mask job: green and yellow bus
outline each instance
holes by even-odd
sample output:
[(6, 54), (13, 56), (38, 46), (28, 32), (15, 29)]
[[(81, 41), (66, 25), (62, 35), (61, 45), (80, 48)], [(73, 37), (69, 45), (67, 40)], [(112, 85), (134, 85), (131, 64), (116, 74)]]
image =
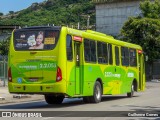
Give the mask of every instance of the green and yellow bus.
[(144, 57), (142, 48), (138, 45), (133, 44), (114, 39), (113, 37), (105, 34), (89, 30), (83, 31), (70, 28), (66, 27), (48, 26), (41, 26), (39, 27), (31, 27), (19, 29), (15, 29), (12, 34), (9, 51), (8, 70), (8, 85), (10, 93), (25, 94), (43, 94), (45, 99), (48, 104), (60, 104), (65, 97), (83, 97), (84, 102), (93, 103), (97, 103), (101, 101), (102, 95), (110, 95), (125, 94), (129, 97), (133, 96), (134, 91), (143, 91), (145, 88), (145, 80)]

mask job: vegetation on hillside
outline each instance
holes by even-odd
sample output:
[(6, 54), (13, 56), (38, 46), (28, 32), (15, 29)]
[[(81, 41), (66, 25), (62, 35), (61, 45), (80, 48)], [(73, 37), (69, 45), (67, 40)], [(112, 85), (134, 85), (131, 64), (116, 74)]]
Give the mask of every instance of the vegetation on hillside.
[(48, 25), (48, 24), (53, 25), (57, 25), (73, 26), (76, 27), (79, 21), (81, 27), (82, 28), (86, 27), (87, 23), (87, 19), (89, 15), (90, 17), (90, 24), (93, 25), (95, 24), (95, 6), (92, 2), (91, 0), (45, 0), (44, 2), (40, 3), (34, 3), (28, 8), (18, 12), (10, 11), (8, 15), (0, 18), (0, 25), (12, 25), (29, 26)]

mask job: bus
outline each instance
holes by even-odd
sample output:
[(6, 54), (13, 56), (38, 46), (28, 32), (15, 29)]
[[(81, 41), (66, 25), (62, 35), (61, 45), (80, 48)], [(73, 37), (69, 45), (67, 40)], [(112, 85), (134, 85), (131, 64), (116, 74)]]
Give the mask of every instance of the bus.
[(145, 78), (144, 57), (144, 53), (141, 46), (118, 40), (115, 39), (111, 36), (98, 32), (90, 30), (79, 30), (62, 26), (37, 26), (33, 27), (30, 27), (18, 29), (15, 29), (12, 33), (9, 50), (8, 69), (8, 85), (10, 93), (23, 94), (40, 94), (44, 95), (45, 101), (49, 104), (58, 104), (62, 103), (65, 97), (72, 98), (81, 98), (82, 96), (84, 102), (91, 103), (97, 103), (101, 102), (102, 96), (105, 95), (111, 95), (126, 94), (126, 97), (132, 97), (135, 91), (144, 91), (145, 87)]

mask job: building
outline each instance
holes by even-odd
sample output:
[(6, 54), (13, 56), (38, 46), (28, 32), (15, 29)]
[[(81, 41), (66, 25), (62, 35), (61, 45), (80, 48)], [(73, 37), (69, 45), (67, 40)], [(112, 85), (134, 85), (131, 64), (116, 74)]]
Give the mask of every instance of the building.
[(96, 5), (96, 31), (102, 32), (108, 34), (115, 36), (117, 36), (119, 34), (120, 30), (122, 27), (124, 23), (128, 18), (128, 17), (133, 16), (137, 16), (142, 12), (139, 9), (140, 0), (92, 0)]
[(14, 30), (12, 29), (16, 29), (20, 27), (19, 26), (13, 25), (0, 25), (0, 42), (3, 41), (4, 41), (10, 36), (12, 31)]

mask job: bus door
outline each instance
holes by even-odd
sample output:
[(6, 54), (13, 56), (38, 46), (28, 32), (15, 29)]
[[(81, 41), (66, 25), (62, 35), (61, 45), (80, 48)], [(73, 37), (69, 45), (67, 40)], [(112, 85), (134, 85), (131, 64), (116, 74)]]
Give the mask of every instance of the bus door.
[(143, 78), (143, 70), (144, 72), (143, 68), (144, 70), (143, 59), (143, 55), (141, 50), (139, 50), (138, 53), (138, 60), (139, 74), (139, 89), (142, 90), (143, 88), (144, 81)]
[[(78, 94), (76, 95), (81, 94), (81, 77), (82, 79), (81, 75), (82, 71), (81, 73), (81, 67), (82, 69), (81, 64), (82, 63), (81, 60), (82, 60), (81, 56), (81, 52), (80, 47), (81, 49), (80, 45), (81, 47), (81, 41), (79, 41), (79, 40), (83, 38), (77, 37), (76, 38), (74, 37), (75, 42), (74, 43), (74, 52), (75, 66), (75, 94)], [(78, 38), (78, 41), (77, 40)]]

